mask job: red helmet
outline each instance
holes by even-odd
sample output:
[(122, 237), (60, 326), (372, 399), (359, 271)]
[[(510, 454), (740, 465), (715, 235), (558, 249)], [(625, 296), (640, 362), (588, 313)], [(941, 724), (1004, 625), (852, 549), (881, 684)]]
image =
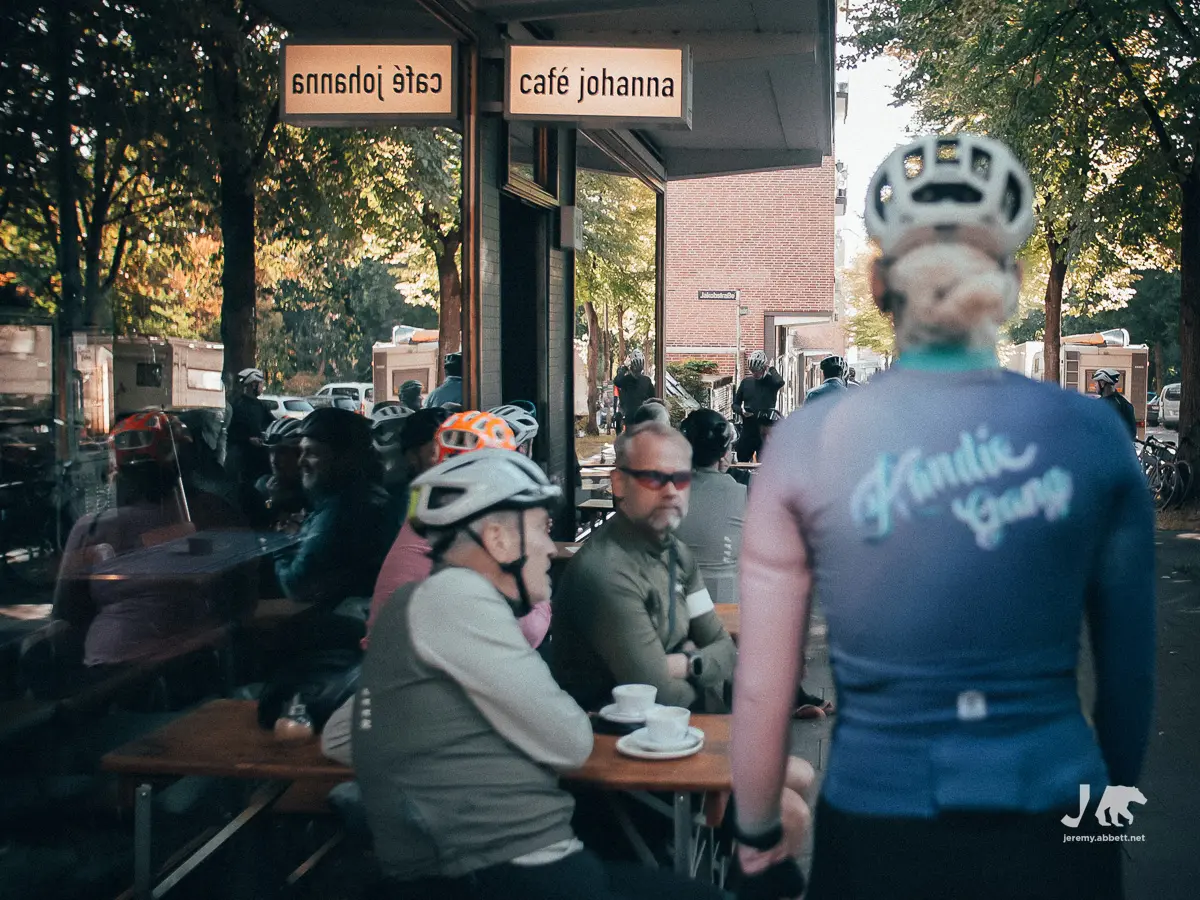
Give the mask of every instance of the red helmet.
[(128, 416), (116, 425), (109, 437), (110, 454), (118, 467), (141, 461), (150, 461), (163, 465), (174, 459), (174, 444), (171, 431), (175, 424), (172, 417), (159, 410), (149, 410)]

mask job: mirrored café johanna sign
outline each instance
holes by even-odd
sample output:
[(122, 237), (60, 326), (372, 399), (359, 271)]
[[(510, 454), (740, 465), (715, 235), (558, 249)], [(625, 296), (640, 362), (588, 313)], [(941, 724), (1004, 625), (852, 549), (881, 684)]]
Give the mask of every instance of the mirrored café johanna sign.
[(454, 43), (358, 43), (316, 44), (285, 42), (281, 56), (281, 120), (293, 125), (342, 125), (426, 121), (433, 123), (457, 118), (457, 49)]

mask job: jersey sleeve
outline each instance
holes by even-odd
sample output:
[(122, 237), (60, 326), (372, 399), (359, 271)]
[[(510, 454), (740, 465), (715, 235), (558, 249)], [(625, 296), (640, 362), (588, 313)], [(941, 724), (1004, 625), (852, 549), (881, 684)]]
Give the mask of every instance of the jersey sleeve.
[(537, 762), (561, 770), (577, 768), (587, 760), (593, 745), (592, 730), (586, 713), (555, 681), (544, 661), (525, 639), (507, 602), (479, 579), (451, 574), (425, 582), (415, 593), (409, 605), (409, 625), (418, 654), (428, 664), (446, 673), (463, 689), (480, 712), (502, 736)]
[(1094, 724), (1112, 784), (1135, 786), (1141, 768), (1153, 715), (1155, 662), (1155, 607), (1154, 518), (1153, 503), (1131, 449), (1127, 451), (1118, 498), (1110, 512), (1110, 524), (1089, 590), (1087, 611), (1095, 663), (1097, 688)]
[(748, 833), (762, 832), (778, 821), (780, 795), (784, 780), (792, 705), (802, 651), (802, 636), (808, 608), (811, 579), (807, 549), (802, 530), (801, 499), (797, 461), (811, 458), (804, 435), (805, 417), (794, 415), (776, 428), (772, 448), (755, 477), (746, 511), (740, 567), (741, 632), (735, 683), (732, 758), (733, 783), (739, 824)]

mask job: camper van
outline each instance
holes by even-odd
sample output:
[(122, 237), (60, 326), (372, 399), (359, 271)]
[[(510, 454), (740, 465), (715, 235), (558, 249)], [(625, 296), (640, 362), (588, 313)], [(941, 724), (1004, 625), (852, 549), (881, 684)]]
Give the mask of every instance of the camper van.
[(115, 338), (113, 342), (113, 376), (115, 411), (117, 416), (151, 407), (175, 408), (215, 407), (223, 409), (226, 403), (222, 374), (224, 349), (222, 344), (187, 339), (136, 336)]
[(397, 399), (400, 387), (407, 381), (415, 380), (421, 383), (423, 395), (427, 394), (436, 384), (438, 362), (438, 333), (436, 329), (419, 329), (404, 325), (394, 327), (392, 342), (378, 342), (373, 345), (373, 374), (374, 398), (376, 402)]
[[(1092, 379), (1097, 369), (1108, 368), (1121, 372), (1122, 376), (1118, 383), (1118, 391), (1132, 403), (1138, 428), (1138, 436), (1144, 440), (1147, 416), (1147, 392), (1149, 351), (1147, 345), (1132, 345), (1126, 329), (1115, 329), (1104, 332), (1062, 336), (1060, 351), (1060, 382), (1063, 387), (1096, 397), (1096, 387)], [(1044, 344), (1038, 340), (1012, 346), (1003, 354), (1005, 367), (1035, 379), (1044, 379)]]

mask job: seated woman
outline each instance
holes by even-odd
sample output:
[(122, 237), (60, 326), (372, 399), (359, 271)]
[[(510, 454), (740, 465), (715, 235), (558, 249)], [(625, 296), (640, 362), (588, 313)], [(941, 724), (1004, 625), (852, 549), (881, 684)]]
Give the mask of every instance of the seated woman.
[(69, 535), (55, 592), (53, 617), (70, 625), (69, 644), (82, 645), (82, 664), (91, 668), (130, 662), (165, 651), (183, 636), (216, 622), (203, 594), (178, 583), (165, 570), (161, 577), (96, 580), (85, 577), (93, 567), (112, 558), (165, 539), (195, 531), (185, 515), (176, 466), (179, 433), (171, 419), (158, 410), (123, 419), (109, 438), (110, 474), (115, 492), (115, 505), (106, 511), (79, 519)]

